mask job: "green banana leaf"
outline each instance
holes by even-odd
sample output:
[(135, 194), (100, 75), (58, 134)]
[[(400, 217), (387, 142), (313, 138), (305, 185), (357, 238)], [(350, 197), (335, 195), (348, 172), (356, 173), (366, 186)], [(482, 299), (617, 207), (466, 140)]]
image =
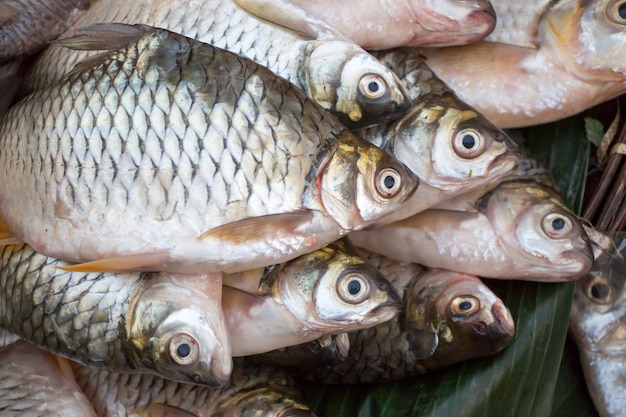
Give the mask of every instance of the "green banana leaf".
[[(307, 384), (301, 386), (306, 402), (322, 417), (405, 417), (522, 416), (592, 416), (596, 415), (585, 388), (575, 350), (563, 358), (571, 299), (573, 292), (573, 283), (562, 284), (491, 280), (487, 283), (501, 296), (511, 311), (516, 323), (516, 335), (510, 346), (494, 357), (475, 360), (445, 369), (394, 383), (346, 386), (330, 386)], [(589, 154), (589, 144), (584, 135), (585, 129), (582, 117), (575, 117), (555, 123), (520, 130), (532, 155), (549, 168), (559, 183), (569, 207), (580, 213)], [(573, 404), (578, 408), (569, 408)]]

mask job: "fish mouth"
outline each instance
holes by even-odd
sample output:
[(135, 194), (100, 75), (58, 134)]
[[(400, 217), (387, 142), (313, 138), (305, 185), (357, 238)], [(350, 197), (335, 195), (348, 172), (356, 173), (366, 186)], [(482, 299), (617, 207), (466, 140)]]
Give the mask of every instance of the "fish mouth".
[(571, 281), (576, 280), (588, 274), (593, 266), (594, 258), (590, 248), (589, 251), (573, 250), (566, 251), (562, 255), (563, 258), (569, 261), (563, 268), (563, 272), (571, 272), (571, 274), (564, 277), (563, 281)]
[(517, 150), (513, 150), (499, 155), (493, 160), (489, 166), (489, 171), (491, 175), (504, 175), (513, 170), (519, 161), (520, 154)]
[(497, 324), (494, 329), (497, 333), (507, 337), (507, 342), (510, 341), (515, 333), (515, 325), (512, 317), (506, 307), (500, 304), (494, 304), (491, 309), (491, 312)]

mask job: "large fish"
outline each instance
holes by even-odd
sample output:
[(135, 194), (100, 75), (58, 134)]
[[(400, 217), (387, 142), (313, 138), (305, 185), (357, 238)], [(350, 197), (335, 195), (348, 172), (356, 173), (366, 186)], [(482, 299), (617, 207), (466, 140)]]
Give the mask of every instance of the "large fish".
[(422, 373), (473, 358), (492, 355), (506, 347), (514, 336), (514, 323), (509, 311), (499, 298), (476, 277), (444, 270), (425, 270), (417, 265), (398, 262), (371, 253), (367, 258), (383, 272), (403, 295), (402, 313), (393, 320), (368, 329), (348, 333), (349, 349), (346, 353), (340, 353), (341, 343), (319, 344), (312, 349), (310, 345), (302, 345), (253, 357), (256, 361), (296, 366), (298, 374), (305, 379), (328, 383), (365, 383), (394, 380)]
[(0, 258), (0, 326), (44, 349), (85, 364), (128, 372), (149, 372), (180, 381), (213, 385), (220, 385), (226, 382), (232, 370), (232, 362), (226, 329), (220, 306), (221, 280), (205, 275), (194, 276), (150, 273), (88, 273), (64, 271), (58, 268), (68, 264), (39, 254), (29, 247), (16, 245), (3, 247)]
[(48, 353), (22, 340), (0, 348), (0, 415), (7, 417), (93, 417), (97, 415), (89, 400), (78, 385), (69, 362), (63, 358)]
[[(363, 126), (396, 118), (405, 113), (409, 106), (407, 94), (395, 74), (354, 43), (341, 40), (308, 40), (258, 20), (237, 7), (232, 0), (208, 0), (200, 1), (178, 0), (165, 2), (157, 0), (110, 0), (96, 2), (74, 28), (95, 23), (119, 22), (131, 24), (142, 23), (173, 31), (250, 58), (298, 86), (322, 106), (338, 114), (343, 122), (355, 126)], [(30, 79), (30, 91), (38, 89), (63, 75), (85, 55), (52, 46), (34, 66)]]
[(310, 341), (326, 335), (367, 328), (392, 319), (400, 310), (401, 300), (396, 291), (378, 270), (360, 256), (347, 240), (343, 239), (317, 251), (299, 257), (287, 263), (241, 274), (224, 274), (223, 307), (231, 342), (233, 356), (251, 355)]
[[(570, 318), (570, 333), (577, 344), (586, 382), (597, 411), (603, 417), (626, 417), (626, 389), (624, 385), (624, 377), (626, 370), (626, 261), (624, 257), (624, 233), (606, 235), (597, 231), (591, 234), (597, 251), (596, 261), (591, 272), (576, 283)], [(603, 245), (602, 240), (608, 239), (609, 245)]]
[[(324, 0), (313, 2), (306, 0), (233, 0), (239, 5), (252, 14), (292, 30), (309, 34), (316, 34), (317, 24), (313, 18), (318, 19), (364, 48), (372, 50), (392, 48), (402, 46), (425, 46), (436, 47), (465, 44), (480, 40), (492, 31), (496, 23), (496, 15), (489, 0), (443, 0), (438, 1), (418, 0), (388, 1), (383, 0), (355, 1), (346, 0), (340, 1)], [(324, 33), (326, 28), (321, 29), (317, 31)]]
[(509, 173), (514, 167), (519, 158), (519, 146), (501, 130), (495, 126), (474, 109), (459, 99), (425, 64), (423, 59), (414, 48), (377, 52), (378, 58), (396, 72), (408, 88), (413, 104), (408, 114), (394, 122), (357, 131), (360, 135), (395, 156), (420, 178), (420, 187), (403, 207), (384, 219), (384, 223), (402, 219), (433, 206), (441, 201), (486, 185)]
[(176, 272), (235, 272), (279, 263), (327, 245), (349, 231), (365, 227), (397, 209), (415, 190), (419, 180), (393, 157), (356, 136), (294, 86), (245, 58), (164, 30), (141, 26), (101, 25), (64, 42), (76, 47), (95, 48), (120, 47), (80, 66), (63, 80), (35, 93), (11, 108), (0, 123), (0, 212), (11, 232), (41, 253), (72, 262), (98, 261), (84, 266), (84, 270), (164, 270)]
[(115, 373), (108, 370), (83, 367), (75, 367), (75, 373), (78, 385), (82, 388), (100, 417), (124, 417), (128, 416), (151, 417), (167, 416), (186, 417), (202, 416), (223, 417), (310, 417), (317, 416), (301, 401), (301, 395), (294, 386), (293, 379), (283, 370), (275, 368), (251, 366), (237, 363), (232, 377), (224, 387), (215, 389), (188, 384), (183, 384), (149, 375)]
[(475, 107), (496, 125), (505, 128), (545, 123), (566, 117), (618, 96), (626, 91), (626, 60), (621, 50), (626, 41), (626, 9), (622, 1), (608, 0), (585, 1), (579, 0), (540, 0), (529, 2), (506, 0), (496, 0), (492, 2), (495, 9), (498, 22), (493, 33), (484, 41), (461, 47), (422, 50), (428, 64), (462, 99)]
[[(456, 207), (431, 209), (419, 213), (412, 217), (374, 229), (360, 231), (350, 235), (355, 245), (399, 260), (419, 263), (432, 267), (443, 268), (490, 278), (531, 280), (553, 282), (577, 279), (586, 274), (592, 266), (593, 256), (589, 240), (578, 218), (563, 204), (561, 197), (552, 189), (529, 180), (509, 180), (501, 183), (468, 206), (472, 206), (472, 210), (460, 210)], [(459, 204), (460, 196), (453, 204)]]

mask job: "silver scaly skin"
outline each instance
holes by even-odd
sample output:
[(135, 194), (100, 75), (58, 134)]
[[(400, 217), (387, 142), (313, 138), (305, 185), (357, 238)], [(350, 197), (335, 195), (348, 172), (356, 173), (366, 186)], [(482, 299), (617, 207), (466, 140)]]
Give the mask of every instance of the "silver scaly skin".
[(225, 383), (232, 370), (229, 342), (220, 305), (221, 280), (204, 275), (194, 276), (148, 273), (128, 273), (124, 274), (69, 272), (58, 269), (66, 263), (38, 254), (31, 247), (14, 245), (2, 248), (0, 258), (0, 326), (44, 349), (85, 364), (128, 372), (147, 372), (182, 381), (216, 386)]
[(67, 46), (94, 49), (116, 46), (120, 48), (84, 63), (61, 81), (34, 93), (11, 108), (0, 123), (0, 212), (11, 232), (41, 253), (73, 262), (97, 261), (82, 270), (156, 270), (187, 273), (204, 272), (235, 272), (280, 263), (324, 246), (350, 231), (365, 227), (397, 209), (411, 196), (420, 181), (393, 157), (356, 136), (294, 86), (245, 58), (167, 31), (142, 26), (108, 25), (93, 27), (63, 41)]
[(90, 402), (77, 384), (69, 362), (65, 359), (46, 352), (22, 340), (0, 348), (0, 416), (9, 417), (96, 417), (96, 413)]
[(317, 415), (303, 404), (290, 376), (284, 370), (267, 367), (256, 367), (237, 362), (232, 377), (224, 387), (215, 389), (180, 383), (149, 375), (115, 373), (107, 370), (82, 367), (75, 367), (75, 373), (78, 384), (84, 391), (100, 417), (117, 417), (136, 416), (147, 417), (172, 416), (189, 417), (193, 416), (232, 417), (313, 417)]
[[(337, 113), (344, 123), (356, 126), (364, 126), (394, 119), (405, 113), (409, 106), (409, 99), (395, 74), (354, 43), (340, 40), (307, 40), (250, 16), (231, 0), (208, 0), (198, 1), (176, 0), (165, 2), (154, 0), (136, 0), (131, 2), (124, 0), (105, 0), (95, 3), (82, 19), (75, 24), (74, 28), (97, 23), (117, 22), (130, 24), (141, 23), (173, 31), (247, 57), (262, 65), (301, 88), (313, 99), (325, 108)], [(86, 55), (52, 46), (33, 67), (28, 87), (29, 91), (34, 91), (61, 77)]]
[(514, 336), (514, 323), (508, 310), (501, 300), (475, 276), (434, 269), (425, 269), (416, 264), (398, 262), (379, 255), (369, 254), (366, 258), (387, 276), (400, 293), (404, 293), (402, 313), (391, 321), (363, 330), (348, 333), (349, 349), (346, 353), (338, 352), (342, 342), (335, 340), (328, 344), (324, 340), (252, 357), (255, 361), (277, 365), (284, 364), (296, 367), (295, 372), (304, 379), (326, 383), (370, 383), (405, 378), (473, 358), (493, 355), (506, 347)]

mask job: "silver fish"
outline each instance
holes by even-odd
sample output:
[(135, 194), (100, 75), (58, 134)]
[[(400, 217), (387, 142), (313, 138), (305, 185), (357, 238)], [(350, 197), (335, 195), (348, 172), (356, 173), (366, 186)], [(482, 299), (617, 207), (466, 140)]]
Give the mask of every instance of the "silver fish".
[(315, 417), (315, 413), (302, 403), (301, 395), (295, 387), (293, 380), (284, 370), (267, 367), (248, 366), (238, 362), (234, 369), (233, 376), (225, 386), (219, 389), (214, 389), (188, 384), (183, 384), (148, 375), (114, 373), (107, 370), (82, 367), (75, 367), (75, 373), (78, 383), (92, 403), (100, 417), (120, 417), (131, 416), (150, 417), (169, 416), (186, 417), (201, 416), (226, 417)]
[(556, 282), (576, 279), (586, 274), (592, 266), (593, 256), (589, 240), (578, 218), (563, 203), (559, 195), (552, 190), (533, 181), (511, 180), (502, 183), (475, 202), (473, 210), (463, 211), (439, 209), (429, 209), (410, 218), (374, 229), (361, 231), (350, 235), (355, 245), (403, 261), (416, 262), (432, 267), (443, 268), (490, 278)]
[[(340, 40), (304, 40), (298, 36), (256, 19), (237, 7), (232, 0), (210, 0), (198, 1), (176, 0), (165, 2), (154, 0), (138, 0), (130, 2), (123, 0), (110, 0), (97, 2), (74, 27), (78, 27), (97, 23), (118, 22), (131, 24), (140, 23), (167, 29), (236, 53), (255, 61), (298, 86), (325, 108), (337, 113), (345, 124), (362, 126), (394, 119), (405, 113), (410, 103), (404, 89), (395, 74), (354, 43)], [(30, 77), (30, 92), (38, 89), (63, 75), (86, 55), (53, 47), (48, 50), (34, 66), (33, 73)]]
[(88, 399), (77, 384), (72, 370), (67, 360), (44, 351), (22, 340), (0, 348), (0, 415), (7, 417), (93, 417), (97, 415), (93, 407)]
[[(363, 259), (345, 238), (319, 250), (299, 257), (289, 262), (257, 271), (255, 276), (249, 272), (244, 274), (224, 274), (223, 301), (222, 305), (231, 342), (233, 356), (251, 355), (313, 340), (325, 335), (367, 328), (392, 319), (400, 310), (401, 300), (396, 291), (378, 270)], [(237, 286), (239, 290), (227, 285)]]
[(60, 82), (35, 93), (11, 108), (0, 122), (0, 178), (7, 179), (0, 187), (0, 212), (11, 232), (41, 253), (73, 262), (95, 262), (71, 268), (75, 270), (162, 270), (185, 273), (206, 272), (235, 272), (283, 262), (337, 240), (348, 231), (365, 227), (397, 209), (415, 190), (419, 180), (391, 156), (356, 136), (294, 86), (247, 59), (167, 31), (154, 28), (113, 24), (94, 27), (63, 43), (84, 48), (121, 47), (85, 63)]
[(626, 7), (623, 1), (609, 0), (588, 1), (576, 0), (539, 0), (528, 2), (508, 0), (496, 0), (492, 2), (496, 12), (498, 22), (493, 33), (484, 41), (461, 47), (422, 50), (430, 67), (465, 101), (472, 105), (498, 126), (503, 128), (518, 127), (545, 123), (570, 116), (622, 94), (626, 91), (626, 60), (620, 50), (626, 41)]
[[(624, 386), (624, 378), (626, 374), (626, 302), (626, 259), (624, 259), (624, 233), (606, 234), (595, 230), (591, 235), (599, 252), (591, 272), (576, 283), (570, 317), (569, 331), (577, 345), (587, 386), (598, 413), (603, 417), (626, 417), (626, 390)], [(600, 241), (609, 238), (610, 243), (607, 247)]]
[(313, 2), (305, 0), (235, 0), (235, 2), (250, 13), (273, 23), (301, 33), (316, 34), (310, 27), (315, 25), (313, 18), (319, 19), (359, 45), (369, 50), (386, 49), (402, 46), (426, 46), (437, 47), (466, 44), (480, 40), (492, 31), (496, 23), (496, 15), (489, 0), (447, 0), (439, 1), (417, 0), (396, 1), (374, 0), (356, 2), (347, 0), (339, 1), (324, 0)]
[(221, 279), (205, 275), (191, 276), (183, 275), (146, 273), (128, 273), (124, 274), (68, 272), (58, 268), (68, 264), (39, 254), (30, 247), (24, 245), (2, 247), (0, 259), (0, 326), (44, 349), (85, 364), (128, 372), (151, 372), (171, 379), (217, 386), (225, 383), (233, 369), (228, 338), (220, 305)]

